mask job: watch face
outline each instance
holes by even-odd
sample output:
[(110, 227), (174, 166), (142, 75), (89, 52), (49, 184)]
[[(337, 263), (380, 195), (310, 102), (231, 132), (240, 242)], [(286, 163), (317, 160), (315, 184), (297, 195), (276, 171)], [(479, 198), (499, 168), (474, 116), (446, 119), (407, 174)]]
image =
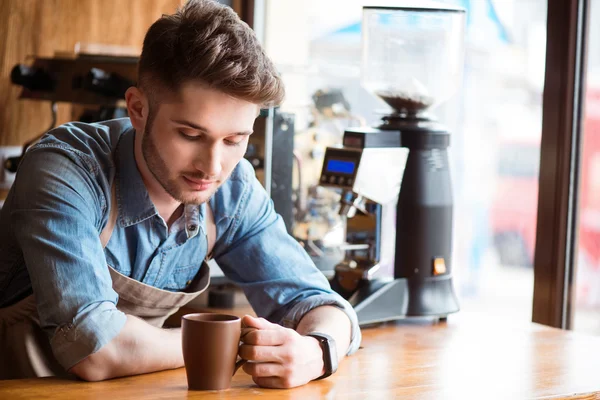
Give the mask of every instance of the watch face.
[(328, 349), (330, 363), (329, 361), (329, 366), (328, 373), (330, 370), (330, 375), (337, 371), (338, 363), (337, 350), (335, 342), (332, 338), (328, 338), (326, 342), (326, 346)]

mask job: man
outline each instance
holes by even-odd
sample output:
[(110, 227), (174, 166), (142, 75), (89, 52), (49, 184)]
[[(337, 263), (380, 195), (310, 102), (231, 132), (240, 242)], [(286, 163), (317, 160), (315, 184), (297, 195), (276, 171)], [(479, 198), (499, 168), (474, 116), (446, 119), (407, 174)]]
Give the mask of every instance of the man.
[(279, 77), (250, 29), (230, 9), (208, 0), (190, 0), (182, 9), (155, 22), (146, 34), (139, 66), (139, 83), (125, 93), (129, 118), (94, 124), (70, 123), (53, 130), (26, 153), (0, 217), (0, 378), (70, 374), (92, 381), (182, 367), (181, 331), (161, 329), (164, 319), (207, 287), (208, 270), (203, 260), (211, 255), (229, 278), (239, 284), (259, 317), (244, 316), (243, 324), (256, 329), (244, 337), (239, 356), (250, 361), (243, 368), (259, 386), (285, 388), (301, 385), (333, 372), (327, 356), (337, 351), (337, 360), (357, 350), (361, 338), (355, 314), (350, 305), (334, 292), (300, 246), (290, 237), (248, 162), (243, 157), (259, 108), (279, 104), (285, 92)]

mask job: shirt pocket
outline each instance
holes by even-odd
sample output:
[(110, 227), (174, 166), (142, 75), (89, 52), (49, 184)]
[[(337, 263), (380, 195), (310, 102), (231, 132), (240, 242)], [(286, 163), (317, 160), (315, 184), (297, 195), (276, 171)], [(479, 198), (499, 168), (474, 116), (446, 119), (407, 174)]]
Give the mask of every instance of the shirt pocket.
[(199, 271), (201, 266), (197, 264), (192, 264), (185, 266), (179, 266), (174, 269), (168, 278), (166, 283), (165, 290), (174, 291), (179, 291), (183, 290), (189, 286)]
[(113, 269), (123, 275), (128, 277), (132, 277), (132, 270), (129, 263), (120, 263), (118, 259), (114, 256), (112, 252), (105, 248), (104, 252), (106, 259), (106, 264)]

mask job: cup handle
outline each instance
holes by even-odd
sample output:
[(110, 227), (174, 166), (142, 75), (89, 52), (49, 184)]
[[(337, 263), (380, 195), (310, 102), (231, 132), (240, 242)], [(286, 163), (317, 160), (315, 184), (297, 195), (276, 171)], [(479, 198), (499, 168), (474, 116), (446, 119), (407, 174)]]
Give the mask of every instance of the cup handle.
[(248, 361), (244, 359), (241, 359), (236, 362), (234, 370), (232, 376), (235, 375), (235, 374), (240, 367), (244, 365), (244, 364)]

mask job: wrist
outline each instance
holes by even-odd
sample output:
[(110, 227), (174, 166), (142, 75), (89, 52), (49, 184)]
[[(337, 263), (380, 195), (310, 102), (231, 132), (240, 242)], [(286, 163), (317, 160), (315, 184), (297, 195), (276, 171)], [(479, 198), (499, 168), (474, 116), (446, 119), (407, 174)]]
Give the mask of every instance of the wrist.
[(307, 334), (307, 336), (311, 336), (315, 338), (318, 342), (321, 349), (322, 360), (323, 364), (323, 374), (315, 379), (321, 379), (326, 378), (336, 372), (338, 365), (337, 351), (335, 341), (333, 337), (327, 334), (320, 332), (312, 332)]
[(314, 357), (311, 357), (315, 360), (314, 362), (316, 373), (315, 379), (325, 374), (325, 367), (323, 355), (323, 350), (321, 345), (318, 339), (312, 336), (305, 336), (311, 345), (311, 354), (314, 354)]

